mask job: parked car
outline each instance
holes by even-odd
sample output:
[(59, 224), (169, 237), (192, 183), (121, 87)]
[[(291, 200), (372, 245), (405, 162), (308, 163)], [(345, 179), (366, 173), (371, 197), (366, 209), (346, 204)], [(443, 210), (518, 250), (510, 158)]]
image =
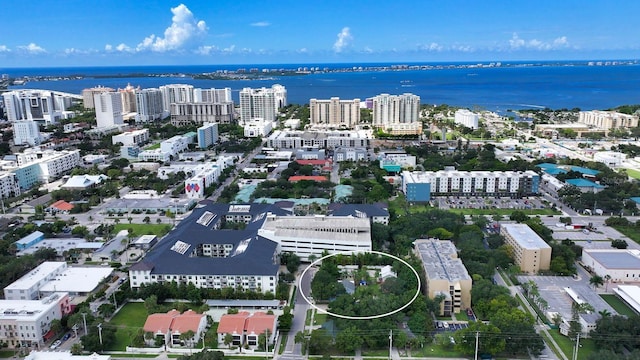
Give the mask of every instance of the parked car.
[(56, 340), (50, 347), (51, 350), (55, 350), (56, 349), (61, 345), (62, 341), (60, 340)]

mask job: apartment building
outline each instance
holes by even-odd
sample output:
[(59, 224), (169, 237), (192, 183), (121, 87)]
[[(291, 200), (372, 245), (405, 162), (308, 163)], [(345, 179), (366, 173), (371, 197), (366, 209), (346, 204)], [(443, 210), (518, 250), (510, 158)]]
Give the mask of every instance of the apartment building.
[(542, 270), (548, 270), (550, 267), (552, 248), (526, 224), (501, 224), (500, 233), (504, 237), (507, 244), (513, 248), (514, 261), (520, 266), (521, 271), (533, 274), (537, 273)]
[(150, 140), (149, 134), (149, 130), (145, 128), (145, 129), (134, 130), (115, 135), (112, 138), (112, 144), (116, 144), (120, 143), (124, 146), (131, 146), (135, 145), (140, 146), (145, 144)]
[(117, 93), (120, 93), (121, 97), (122, 109), (123, 113), (130, 113), (137, 112), (137, 104), (136, 95), (137, 91), (140, 91), (140, 88), (135, 88), (129, 84), (123, 89), (118, 89)]
[(14, 122), (22, 120), (31, 120), (43, 125), (55, 124), (60, 120), (73, 117), (73, 112), (68, 110), (77, 96), (56, 91), (40, 90), (28, 90), (19, 90), (9, 91), (2, 94), (7, 118), (10, 122)]
[(219, 137), (218, 130), (218, 123), (205, 123), (197, 129), (197, 139), (199, 148), (206, 149), (214, 144), (218, 142)]
[(308, 148), (335, 149), (341, 147), (358, 148), (365, 148), (369, 146), (371, 138), (366, 132), (352, 131), (286, 131), (276, 130), (267, 139), (268, 146), (277, 149), (293, 149)]
[(194, 95), (193, 97), (194, 88), (192, 85), (182, 84), (170, 84), (168, 85), (160, 86), (159, 89), (162, 94), (163, 102), (163, 110), (169, 113), (171, 108), (171, 104), (182, 103), (190, 103), (194, 102)]
[(171, 123), (175, 126), (182, 126), (192, 124), (199, 124), (211, 122), (229, 124), (234, 121), (234, 106), (233, 102), (212, 103), (204, 103), (186, 102), (184, 103), (174, 103), (170, 104)]
[(394, 124), (410, 124), (419, 122), (420, 100), (419, 96), (408, 93), (400, 95), (381, 94), (372, 98), (373, 107), (372, 112), (373, 122), (373, 126), (384, 130), (392, 128)]
[(194, 98), (194, 102), (201, 103), (222, 103), (233, 102), (232, 97), (231, 88), (227, 88), (217, 89), (213, 88), (209, 89), (201, 89), (197, 88), (193, 90)]
[(39, 126), (37, 122), (33, 120), (22, 120), (13, 122), (13, 139), (15, 145), (24, 145), (35, 146), (39, 145), (42, 141), (42, 137), (39, 130)]
[(432, 299), (439, 296), (444, 298), (441, 304), (441, 316), (449, 316), (453, 313), (457, 313), (471, 307), (471, 296), (472, 280), (462, 262), (458, 257), (456, 247), (451, 241), (435, 239), (417, 239), (414, 243), (414, 250), (416, 254), (420, 259), (422, 263), (426, 281), (424, 288), (425, 294)]
[(115, 90), (109, 87), (98, 86), (91, 88), (83, 89), (82, 94), (83, 104), (85, 109), (95, 109), (94, 96), (100, 94), (104, 92), (114, 92)]
[(342, 127), (350, 129), (360, 124), (360, 99), (342, 100), (338, 97), (333, 97), (327, 100), (313, 99), (310, 100), (310, 121), (312, 125), (321, 125), (331, 127)]
[(578, 123), (584, 124), (590, 126), (600, 129), (607, 130), (623, 128), (627, 129), (639, 126), (639, 120), (638, 116), (625, 114), (613, 111), (607, 111), (593, 110), (591, 111), (581, 111), (579, 114)]
[(282, 104), (286, 104), (286, 91), (282, 85), (275, 85), (271, 88), (260, 88), (256, 89), (250, 88), (243, 88), (240, 92), (239, 96), (240, 104), (240, 118), (242, 122), (247, 122), (255, 118), (260, 118), (266, 121), (272, 122), (277, 120), (277, 113)]
[(454, 118), (454, 122), (463, 126), (473, 129), (477, 129), (479, 125), (479, 114), (474, 113), (467, 109), (458, 109), (455, 113)]
[(150, 88), (136, 91), (135, 95), (136, 107), (137, 111), (136, 118), (136, 122), (140, 122), (145, 123), (163, 119), (164, 117), (168, 116), (168, 112), (164, 112), (163, 101), (163, 94), (159, 89), (153, 88)]
[(2, 167), (6, 170), (15, 174), (19, 185), (22, 191), (27, 190), (37, 183), (47, 183), (56, 179), (67, 173), (77, 167), (80, 163), (80, 150), (65, 150), (61, 151), (45, 150), (36, 147), (27, 149), (22, 153), (16, 154), (17, 160), (9, 165)]
[(121, 94), (117, 92), (104, 92), (94, 95), (94, 102), (96, 114), (97, 128), (109, 128), (117, 125), (121, 125), (124, 123), (123, 116), (123, 107)]
[(0, 172), (0, 198), (9, 198), (17, 196), (21, 194), (21, 190), (15, 173), (9, 172)]

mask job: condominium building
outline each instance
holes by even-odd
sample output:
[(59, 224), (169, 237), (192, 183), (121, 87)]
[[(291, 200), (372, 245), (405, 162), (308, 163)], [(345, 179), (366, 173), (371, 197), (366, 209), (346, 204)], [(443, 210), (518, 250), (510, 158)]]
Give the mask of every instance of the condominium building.
[(145, 128), (145, 129), (134, 130), (115, 135), (112, 138), (112, 144), (116, 144), (120, 143), (124, 146), (130, 146), (135, 145), (140, 146), (145, 144), (150, 140), (149, 134), (149, 130)]
[(32, 120), (22, 120), (13, 122), (14, 142), (15, 145), (27, 145), (34, 146), (38, 145), (42, 142), (42, 138), (39, 130), (39, 126), (37, 122)]
[(352, 128), (359, 124), (360, 124), (360, 99), (357, 98), (352, 100), (342, 100), (338, 97), (333, 97), (327, 100), (310, 99), (310, 122), (314, 125), (322, 125), (332, 127), (339, 127)]
[(163, 110), (169, 113), (171, 108), (171, 104), (180, 103), (189, 103), (194, 102), (193, 92), (195, 88), (191, 85), (181, 84), (170, 84), (168, 85), (160, 86), (159, 89), (161, 91), (163, 100)]
[(193, 90), (194, 98), (194, 102), (201, 103), (222, 103), (233, 102), (231, 88), (227, 88), (217, 89), (213, 88), (209, 89), (201, 89), (197, 88)]
[(218, 142), (219, 135), (218, 132), (218, 123), (205, 123), (197, 129), (197, 138), (199, 148), (206, 149), (210, 146)]
[(467, 109), (460, 109), (455, 112), (454, 119), (455, 123), (469, 128), (476, 129), (478, 128), (479, 116), (478, 114), (472, 112)]
[(234, 106), (233, 102), (214, 103), (200, 103), (188, 102), (186, 103), (173, 103), (170, 105), (171, 123), (175, 126), (182, 126), (192, 124), (199, 124), (211, 122), (214, 122), (226, 124), (232, 123), (234, 119)]
[(17, 196), (21, 194), (21, 190), (15, 173), (9, 172), (0, 172), (0, 198), (9, 198)]
[(123, 89), (117, 89), (121, 96), (122, 110), (125, 113), (137, 112), (136, 96), (136, 92), (140, 90), (139, 88), (135, 88), (129, 84)]
[(591, 111), (581, 111), (579, 114), (578, 122), (584, 124), (600, 129), (607, 130), (623, 128), (631, 128), (639, 126), (639, 120), (638, 116), (625, 114), (613, 111), (607, 111), (593, 110)]
[(383, 129), (389, 128), (393, 124), (410, 124), (419, 122), (420, 100), (419, 96), (408, 93), (400, 95), (395, 95), (383, 94), (376, 96), (372, 99), (373, 105), (373, 127)]
[(507, 244), (512, 247), (515, 263), (520, 266), (521, 271), (534, 274), (542, 270), (548, 270), (550, 267), (552, 248), (526, 224), (501, 224), (500, 233), (504, 237)]
[(71, 313), (70, 299), (67, 293), (56, 293), (44, 298), (36, 300), (0, 300), (0, 342), (6, 345), (10, 348), (43, 348), (45, 340), (50, 338), (53, 334), (49, 335), (49, 331), (53, 320), (59, 320), (65, 315)]
[(188, 198), (199, 199), (205, 199), (205, 190), (209, 187), (215, 185), (224, 167), (217, 165), (205, 166), (197, 170), (193, 176), (185, 180), (185, 193)]
[(414, 250), (416, 254), (421, 260), (426, 281), (424, 285), (425, 294), (431, 299), (440, 296), (444, 298), (441, 304), (441, 316), (449, 316), (453, 313), (459, 313), (460, 311), (471, 307), (471, 296), (472, 280), (462, 262), (458, 257), (456, 247), (451, 241), (434, 239), (419, 239), (414, 242)]
[(104, 92), (112, 92), (116, 91), (112, 88), (100, 86), (96, 86), (98, 87), (84, 89), (82, 92), (82, 96), (84, 108), (89, 109), (95, 109), (94, 96), (100, 94)]
[(120, 125), (124, 123), (122, 114), (123, 114), (122, 96), (117, 92), (102, 92), (102, 93), (94, 95), (94, 102), (96, 114), (97, 126), (99, 128), (108, 128), (116, 125)]
[(22, 120), (30, 120), (47, 125), (57, 123), (59, 120), (73, 117), (73, 112), (68, 110), (77, 96), (56, 91), (40, 90), (16, 90), (6, 92), (2, 94), (7, 118), (10, 122), (14, 122)]
[(188, 149), (188, 145), (194, 141), (192, 134), (185, 134), (183, 135), (177, 135), (161, 142), (160, 147), (160, 151), (171, 153), (169, 154), (175, 155), (180, 152), (182, 152)]
[(276, 130), (267, 138), (268, 147), (279, 149), (319, 148), (324, 149), (335, 149), (339, 147), (368, 147), (371, 139), (370, 135), (365, 132), (353, 131), (286, 131)]
[(540, 178), (536, 172), (532, 171), (521, 172), (517, 171), (473, 171), (439, 170), (441, 171), (413, 172), (406, 171), (402, 172), (402, 189), (409, 202), (425, 202), (430, 201), (432, 196), (464, 195), (477, 196), (497, 196), (522, 197), (537, 194), (539, 190)]
[(267, 121), (276, 121), (276, 116), (280, 105), (276, 99), (276, 95), (279, 90), (273, 88), (263, 88), (265, 87), (256, 89), (250, 88), (245, 88), (240, 91), (239, 100), (240, 98), (240, 118), (242, 122), (247, 122), (255, 118), (261, 118)]
[(136, 113), (136, 122), (147, 122), (159, 120), (167, 116), (168, 112), (164, 112), (163, 103), (163, 95), (160, 89), (152, 88), (135, 91), (137, 115)]
[(371, 225), (368, 218), (355, 218), (348, 216), (343, 217), (335, 216), (285, 216), (267, 215), (264, 223), (258, 234), (279, 244), (281, 251), (295, 253), (304, 261), (309, 261), (310, 255), (318, 259), (326, 250), (330, 253), (343, 252), (349, 252), (370, 251), (372, 246), (371, 239)]
[(56, 179), (76, 168), (80, 163), (80, 150), (65, 150), (61, 151), (47, 150), (43, 150), (39, 148), (30, 148), (21, 153), (16, 154), (16, 162), (9, 166), (5, 166), (5, 169), (15, 174), (21, 190), (27, 190), (37, 183), (47, 183)]

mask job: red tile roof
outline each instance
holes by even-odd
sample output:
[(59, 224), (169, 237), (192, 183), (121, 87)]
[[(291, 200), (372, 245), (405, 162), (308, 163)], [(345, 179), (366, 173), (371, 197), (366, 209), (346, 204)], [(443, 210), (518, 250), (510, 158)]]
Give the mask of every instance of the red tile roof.
[(217, 331), (218, 334), (242, 334), (244, 330), (245, 320), (251, 315), (247, 312), (240, 312), (237, 314), (225, 314), (221, 316), (218, 326)]
[(145, 332), (161, 333), (164, 334), (170, 331), (174, 332), (183, 333), (190, 330), (197, 333), (201, 319), (206, 315), (198, 314), (191, 310), (186, 311), (182, 314), (176, 310), (172, 310), (165, 314), (161, 313), (149, 315), (143, 327)]
[(75, 206), (63, 200), (59, 200), (50, 205), (51, 208), (54, 208), (63, 211), (69, 211), (73, 209), (74, 207)]
[(304, 176), (296, 175), (298, 176), (293, 176), (289, 177), (288, 181), (290, 182), (294, 182), (306, 180), (313, 181), (319, 181), (317, 182), (327, 181), (327, 178), (324, 176)]
[(304, 159), (300, 159), (302, 160), (296, 160), (296, 162), (300, 165), (309, 165), (320, 166), (331, 165), (332, 161), (333, 160), (328, 159), (324, 160)]
[(275, 321), (275, 315), (270, 315), (260, 312), (256, 312), (250, 317), (246, 319), (245, 326), (245, 330), (247, 334), (254, 334), (258, 335), (264, 333), (266, 329), (269, 329), (270, 333), (273, 333), (274, 329)]

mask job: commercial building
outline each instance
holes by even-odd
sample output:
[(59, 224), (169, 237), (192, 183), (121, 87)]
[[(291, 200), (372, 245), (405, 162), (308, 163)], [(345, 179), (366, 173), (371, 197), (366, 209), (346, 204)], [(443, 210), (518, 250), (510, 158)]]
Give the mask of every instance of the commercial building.
[(105, 175), (101, 174), (97, 175), (90, 175), (86, 174), (84, 175), (77, 175), (71, 177), (60, 187), (64, 189), (75, 190), (83, 190), (95, 187), (110, 178)]
[(353, 204), (333, 203), (328, 206), (328, 214), (331, 216), (342, 216), (358, 218), (367, 218), (373, 223), (377, 223), (385, 225), (389, 224), (390, 215), (386, 204)]
[(369, 153), (367, 149), (362, 147), (338, 147), (334, 152), (333, 158), (336, 162), (351, 161), (355, 162), (360, 161), (367, 161)]
[(35, 146), (40, 144), (43, 140), (39, 130), (39, 127), (37, 122), (33, 120), (21, 120), (13, 122), (13, 139), (15, 145), (24, 145)]
[(596, 274), (604, 278), (609, 278), (614, 282), (636, 282), (640, 281), (640, 251), (628, 249), (584, 249), (582, 256), (582, 263)]
[(425, 294), (431, 299), (440, 296), (444, 298), (441, 304), (441, 316), (449, 316), (453, 313), (457, 313), (471, 307), (471, 296), (472, 280), (462, 262), (458, 257), (456, 247), (451, 241), (434, 239), (419, 239), (414, 242), (414, 250), (416, 254), (421, 260), (426, 281), (424, 288)]
[(581, 111), (579, 114), (578, 123), (584, 124), (590, 126), (600, 129), (606, 130), (617, 129), (626, 129), (636, 127), (639, 125), (639, 120), (638, 116), (625, 114), (613, 111), (591, 110), (593, 111)]
[(454, 119), (455, 123), (471, 129), (477, 129), (479, 126), (479, 114), (474, 113), (467, 109), (460, 109), (455, 112)]
[(116, 91), (112, 88), (100, 86), (96, 86), (98, 87), (83, 89), (82, 94), (83, 104), (85, 109), (95, 109), (94, 96), (100, 94), (104, 92), (112, 92)]
[(199, 148), (206, 149), (214, 144), (218, 142), (219, 137), (218, 128), (218, 123), (205, 123), (197, 129), (197, 138)]
[(182, 152), (188, 149), (188, 145), (194, 142), (194, 138), (193, 133), (188, 133), (181, 135), (177, 135), (161, 142), (160, 147), (160, 151), (171, 153), (169, 154), (175, 155), (180, 152)]
[(42, 348), (46, 339), (50, 338), (53, 334), (49, 333), (51, 326), (53, 320), (59, 320), (71, 311), (70, 302), (68, 294), (60, 292), (38, 300), (0, 300), (0, 342), (5, 344), (10, 348)]
[(136, 123), (140, 122), (145, 123), (163, 119), (164, 117), (168, 116), (168, 111), (164, 112), (163, 101), (163, 94), (159, 89), (153, 88), (140, 90), (135, 92), (137, 113), (136, 116)]
[(268, 137), (267, 141), (268, 147), (279, 149), (295, 149), (306, 148), (335, 149), (340, 147), (361, 148), (365, 148), (369, 146), (371, 137), (368, 133), (360, 131), (286, 131), (276, 130)]
[(234, 120), (234, 106), (233, 102), (215, 103), (199, 103), (190, 102), (186, 103), (172, 103), (170, 107), (171, 123), (175, 126), (182, 126), (192, 124), (199, 124), (213, 122), (228, 124), (232, 123)]
[(310, 256), (320, 258), (325, 250), (329, 253), (371, 251), (371, 225), (368, 218), (354, 218), (350, 216), (343, 217), (337, 216), (280, 216), (269, 214), (266, 219), (258, 234), (279, 244), (280, 251), (295, 253), (304, 261), (309, 261)]
[(635, 314), (640, 314), (640, 287), (635, 285), (619, 285), (612, 290), (628, 305), (637, 313)]
[(243, 88), (240, 92), (239, 96), (240, 104), (240, 117), (243, 122), (256, 118), (260, 118), (272, 122), (277, 120), (277, 113), (280, 108), (286, 106), (287, 100), (287, 95), (286, 90), (283, 86), (275, 84), (270, 88), (260, 88), (256, 89), (250, 88)]
[(254, 118), (250, 120), (243, 122), (244, 134), (245, 137), (263, 137), (268, 136), (271, 132), (273, 128), (273, 121), (267, 121), (263, 119), (259, 118)]
[(338, 97), (333, 97), (327, 100), (311, 99), (310, 102), (310, 121), (312, 125), (321, 125), (329, 127), (340, 127), (350, 129), (360, 124), (360, 99), (342, 100)]
[(27, 357), (25, 357), (25, 360), (111, 360), (111, 355), (100, 355), (95, 353), (88, 355), (74, 355), (69, 351), (31, 351)]
[(102, 92), (102, 93), (94, 95), (94, 102), (96, 114), (97, 128), (107, 128), (123, 124), (123, 108), (121, 95), (117, 92)]
[(277, 316), (259, 312), (251, 313), (243, 311), (236, 314), (225, 314), (221, 316), (217, 329), (218, 339), (218, 345), (224, 344), (226, 335), (229, 334), (233, 337), (232, 345), (237, 346), (247, 346), (251, 349), (256, 349), (258, 345), (258, 337), (266, 332), (268, 335), (267, 343), (271, 344), (275, 342), (277, 326)]
[(430, 201), (432, 196), (446, 196), (450, 195), (459, 196), (463, 195), (476, 196), (487, 196), (500, 197), (507, 196), (516, 198), (533, 195), (539, 192), (540, 177), (535, 171), (470, 171), (443, 170), (439, 171), (417, 172), (402, 171), (402, 189), (409, 202), (425, 202)]
[(407, 93), (400, 95), (381, 94), (372, 98), (373, 106), (372, 112), (373, 122), (373, 127), (384, 130), (391, 128), (395, 124), (406, 124), (419, 123), (420, 97), (414, 94)]
[(66, 262), (44, 262), (19, 279), (4, 288), (4, 298), (8, 300), (35, 300), (40, 298), (40, 288), (53, 279), (58, 275), (63, 273), (68, 267)]
[(627, 154), (619, 152), (609, 151), (601, 151), (593, 153), (593, 159), (594, 161), (603, 163), (609, 167), (613, 168), (622, 166), (622, 164), (627, 158)]
[(145, 128), (145, 129), (134, 130), (115, 135), (112, 138), (112, 144), (116, 144), (120, 143), (124, 146), (131, 146), (135, 145), (137, 146), (141, 146), (145, 144), (149, 141), (149, 130)]
[[(16, 248), (18, 251), (26, 249), (44, 240), (44, 233), (43, 233), (39, 231), (36, 231), (22, 238), (15, 242)], [(7, 300), (7, 297), (5, 293), (5, 297)]]
[(191, 177), (185, 180), (185, 192), (188, 198), (197, 199), (204, 199), (205, 195), (205, 190), (209, 187), (216, 184), (221, 173), (224, 168), (217, 165), (212, 165), (200, 169)]
[[(143, 327), (143, 331), (152, 333), (155, 338), (161, 338), (164, 344), (168, 346), (185, 345), (194, 346), (197, 341), (203, 336), (207, 326), (207, 319), (206, 315), (197, 313), (192, 310), (188, 310), (181, 314), (178, 310), (172, 310), (166, 313), (156, 313), (148, 316)], [(182, 339), (181, 335), (190, 331), (193, 333), (193, 337), (189, 339)], [(185, 341), (189, 343), (184, 344)]]
[(515, 263), (520, 266), (521, 271), (533, 274), (537, 273), (542, 270), (548, 270), (550, 267), (552, 248), (526, 224), (501, 224), (500, 233), (504, 237), (507, 244), (512, 247)]
[(44, 125), (54, 124), (63, 119), (67, 119), (73, 117), (73, 112), (67, 109), (73, 105), (73, 101), (79, 98), (79, 96), (56, 91), (40, 90), (19, 90), (9, 91), (2, 94), (7, 119), (11, 122), (26, 120), (31, 120)]

